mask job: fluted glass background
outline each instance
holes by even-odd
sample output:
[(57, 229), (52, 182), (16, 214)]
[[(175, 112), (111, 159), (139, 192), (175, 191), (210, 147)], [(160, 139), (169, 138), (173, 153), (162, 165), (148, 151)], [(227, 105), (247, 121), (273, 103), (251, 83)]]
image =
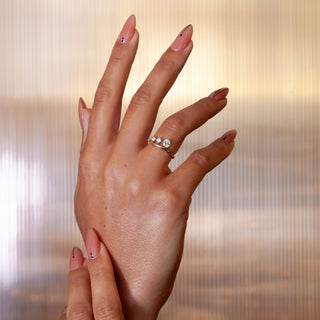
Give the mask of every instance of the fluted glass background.
[(160, 1), (138, 0), (67, 0), (0, 0), (0, 7), (0, 244), (0, 320), (35, 319), (52, 320), (57, 318), (66, 301), (68, 260), (71, 248), (76, 244), (84, 248), (73, 215), (73, 192), (75, 187), (81, 134), (77, 116), (77, 101), (81, 95), (91, 107), (97, 84), (103, 72), (113, 44), (125, 20), (131, 13), (135, 13), (140, 34), (140, 45), (124, 97), (124, 107), (159, 57), (185, 25), (192, 23), (194, 27), (194, 50), (181, 75), (163, 103), (157, 125), (168, 115), (223, 86), (230, 87), (228, 107), (202, 128), (188, 137), (172, 165), (173, 169), (195, 149), (205, 145), (229, 129), (238, 128), (236, 147), (231, 157), (206, 177), (194, 195), (188, 226), (184, 256), (173, 294), (160, 315), (161, 320), (184, 319), (315, 320), (320, 318), (320, 194), (319, 189), (320, 139), (320, 80), (320, 2), (316, 0), (164, 0)]

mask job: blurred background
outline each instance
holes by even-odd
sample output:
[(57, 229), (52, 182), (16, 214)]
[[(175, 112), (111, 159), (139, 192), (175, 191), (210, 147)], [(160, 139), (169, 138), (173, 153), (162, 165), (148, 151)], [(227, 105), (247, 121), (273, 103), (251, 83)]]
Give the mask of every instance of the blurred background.
[(320, 319), (320, 193), (319, 189), (320, 145), (320, 61), (320, 2), (316, 0), (165, 0), (159, 1), (137, 0), (67, 0), (0, 0), (0, 253), (0, 320), (36, 319), (56, 320), (67, 300), (67, 276), (69, 255), (74, 244), (84, 248), (73, 214), (73, 193), (75, 189), (81, 132), (77, 115), (77, 105), (80, 95), (91, 107), (97, 85), (102, 75), (114, 42), (128, 16), (135, 13), (140, 34), (140, 45), (124, 97), (124, 111), (132, 96), (163, 52), (169, 46), (180, 30), (190, 23), (194, 26), (194, 49), (185, 68), (163, 103), (156, 127), (170, 114), (221, 87), (229, 86), (228, 107), (203, 127), (188, 137), (172, 164), (174, 170), (194, 149), (204, 146), (229, 129), (237, 128), (236, 148), (230, 158), (208, 175), (195, 193), (190, 212), (184, 255), (173, 294), (159, 316), (161, 320), (191, 319), (294, 320)]

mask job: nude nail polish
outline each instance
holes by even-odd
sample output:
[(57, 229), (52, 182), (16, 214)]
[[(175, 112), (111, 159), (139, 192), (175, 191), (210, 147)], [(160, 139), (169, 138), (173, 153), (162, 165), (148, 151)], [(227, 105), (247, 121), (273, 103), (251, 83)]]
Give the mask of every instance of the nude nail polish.
[(226, 143), (232, 143), (234, 140), (237, 134), (237, 131), (236, 130), (232, 130), (227, 132), (221, 137), (221, 140), (225, 142)]
[(95, 231), (93, 229), (89, 229), (87, 233), (86, 240), (86, 246), (88, 259), (93, 259), (97, 258), (100, 252), (100, 242)]
[(82, 130), (84, 130), (83, 119), (83, 112), (85, 111), (83, 111), (85, 107), (84, 103), (81, 97), (79, 98), (78, 107), (78, 111), (80, 123)]
[(76, 270), (76, 269), (80, 268), (83, 264), (84, 263), (84, 259), (81, 251), (78, 247), (74, 247), (72, 250), (70, 257), (69, 268), (70, 271)]
[(193, 26), (190, 24), (182, 30), (171, 45), (171, 49), (175, 51), (183, 51), (189, 44), (191, 40), (193, 31)]
[(135, 33), (136, 27), (136, 19), (134, 15), (131, 15), (127, 20), (124, 25), (122, 31), (121, 31), (119, 36), (118, 41), (123, 44), (128, 42), (131, 40)]
[(62, 311), (62, 315), (63, 315), (67, 313), (67, 305), (65, 305)]
[(229, 91), (230, 90), (226, 87), (224, 88), (222, 88), (215, 91), (209, 95), (209, 97), (214, 99), (217, 100), (223, 100), (227, 95)]

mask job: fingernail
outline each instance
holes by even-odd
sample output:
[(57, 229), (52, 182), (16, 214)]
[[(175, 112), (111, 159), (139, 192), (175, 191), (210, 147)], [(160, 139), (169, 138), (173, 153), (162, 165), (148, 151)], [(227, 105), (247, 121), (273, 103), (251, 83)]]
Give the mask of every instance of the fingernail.
[(227, 95), (229, 91), (230, 90), (226, 87), (224, 88), (222, 88), (215, 91), (209, 95), (209, 97), (214, 99), (217, 100), (223, 100)]
[(67, 313), (67, 305), (65, 305), (62, 311), (62, 315), (63, 315)]
[(193, 26), (190, 24), (182, 30), (171, 45), (171, 49), (175, 51), (183, 51), (189, 44), (190, 43), (193, 31)]
[(221, 137), (221, 141), (222, 140), (226, 143), (232, 143), (234, 140), (237, 134), (237, 131), (236, 130), (232, 130), (227, 132)]
[(69, 268), (70, 271), (76, 270), (76, 269), (80, 268), (83, 264), (84, 263), (84, 259), (81, 251), (78, 247), (74, 247), (72, 250), (70, 257)]
[(134, 35), (136, 27), (136, 19), (134, 15), (131, 15), (127, 20), (124, 25), (122, 30), (120, 33), (119, 38), (119, 42), (122, 43), (126, 43), (130, 41)]
[(83, 101), (81, 97), (79, 98), (78, 107), (78, 111), (80, 123), (82, 130), (84, 130), (83, 121), (83, 110), (85, 107), (84, 101)]
[(89, 229), (89, 230), (86, 237), (86, 243), (87, 255), (89, 259), (93, 259), (97, 258), (100, 252), (100, 242), (95, 231), (93, 229)]

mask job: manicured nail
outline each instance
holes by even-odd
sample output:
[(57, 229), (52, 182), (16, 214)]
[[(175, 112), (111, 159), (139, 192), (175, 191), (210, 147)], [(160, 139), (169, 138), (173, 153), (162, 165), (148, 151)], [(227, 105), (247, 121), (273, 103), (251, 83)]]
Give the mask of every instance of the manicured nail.
[(62, 311), (62, 315), (63, 315), (67, 313), (67, 305), (65, 305)]
[(234, 140), (237, 134), (237, 131), (236, 130), (232, 130), (227, 132), (221, 137), (221, 141), (222, 140), (226, 143), (232, 143)]
[(80, 96), (78, 106), (78, 111), (80, 123), (82, 130), (84, 130), (83, 121), (83, 117), (84, 111), (82, 111), (86, 108), (84, 102), (82, 98)]
[(135, 34), (136, 26), (136, 19), (134, 15), (131, 15), (127, 20), (124, 25), (122, 30), (119, 36), (119, 42), (122, 43), (126, 43), (130, 41), (134, 35)]
[(229, 91), (230, 90), (226, 87), (224, 88), (222, 88), (215, 91), (209, 95), (209, 97), (214, 99), (217, 100), (223, 100), (227, 95)]
[(71, 271), (75, 270), (79, 268), (83, 265), (84, 261), (83, 255), (81, 251), (78, 247), (74, 247), (72, 250), (70, 257), (69, 268), (70, 272)]
[(193, 26), (190, 24), (182, 30), (171, 45), (171, 49), (175, 51), (183, 51), (189, 44), (190, 43), (193, 31)]
[(100, 252), (100, 242), (95, 231), (93, 229), (89, 229), (86, 238), (86, 243), (87, 255), (89, 259), (93, 259), (97, 258)]

